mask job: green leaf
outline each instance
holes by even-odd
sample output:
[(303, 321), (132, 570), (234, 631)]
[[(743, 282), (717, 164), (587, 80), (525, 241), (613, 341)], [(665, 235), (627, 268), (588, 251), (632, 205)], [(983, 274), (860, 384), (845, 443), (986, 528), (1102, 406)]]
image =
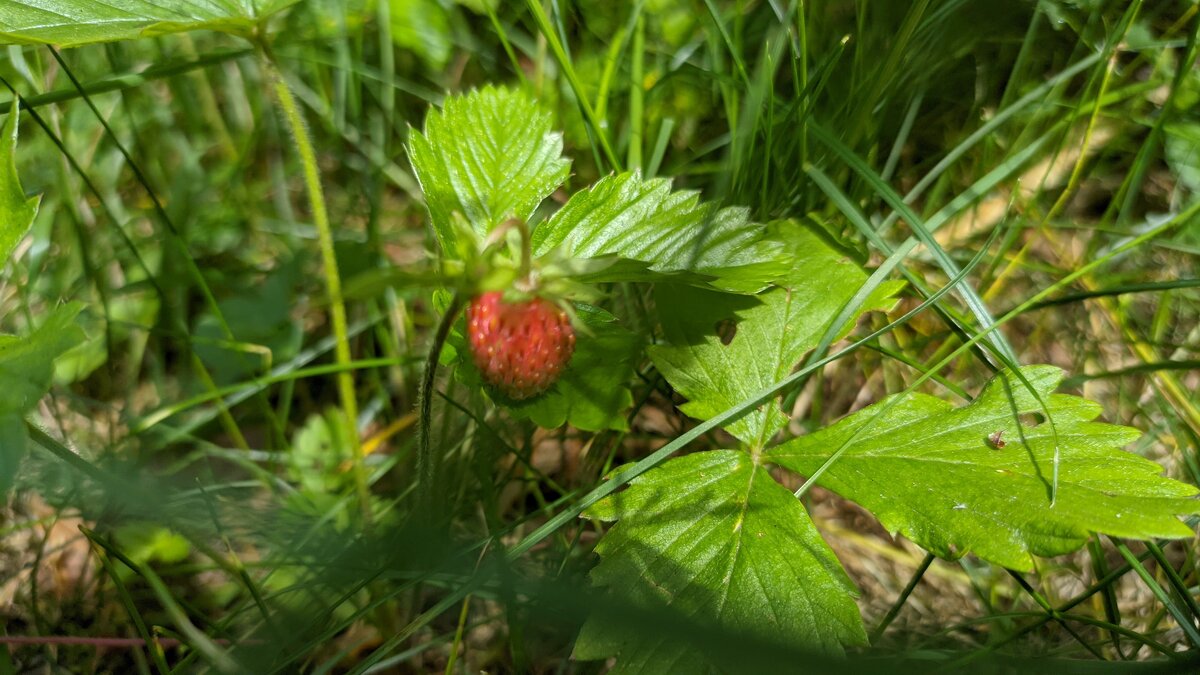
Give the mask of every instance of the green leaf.
[[(501, 401), (517, 419), (527, 419), (544, 428), (556, 428), (566, 424), (588, 432), (609, 429), (625, 430), (629, 427), (625, 416), (634, 403), (628, 384), (633, 376), (634, 363), (642, 342), (638, 336), (619, 324), (614, 316), (598, 308), (578, 305), (575, 313), (590, 334), (577, 330), (576, 348), (568, 367), (557, 383), (546, 394), (524, 401)], [(481, 386), (480, 376), (467, 358), (460, 365), (460, 371), (469, 383)]]
[(0, 497), (11, 488), (14, 476), (21, 460), (25, 456), (27, 436), (24, 417), (48, 391), (52, 383), (55, 359), (84, 340), (83, 332), (74, 321), (82, 306), (76, 304), (60, 307), (48, 317), (41, 327), (24, 337), (0, 335)]
[(263, 19), (293, 4), (299, 0), (207, 0), (200, 2), (193, 0), (124, 0), (119, 3), (90, 0), (26, 0), (19, 3), (5, 3), (0, 15), (0, 43), (43, 43), (67, 47), (99, 42), (122, 40), (201, 29), (207, 29), (250, 36)]
[(0, 414), (0, 498), (6, 497), (13, 486), (20, 463), (26, 454), (28, 438), (24, 420), (20, 414), (10, 412)]
[[(689, 400), (680, 409), (696, 419), (706, 419), (733, 407), (786, 376), (809, 350), (816, 346), (827, 326), (868, 278), (864, 270), (826, 244), (816, 233), (797, 226), (791, 234), (798, 256), (797, 267), (779, 286), (752, 299), (677, 285), (660, 284), (654, 293), (667, 344), (652, 346), (648, 351), (656, 366), (676, 391)], [(778, 406), (768, 404), (728, 426), (727, 430), (752, 447), (762, 447), (788, 420)], [(900, 288), (899, 282), (880, 285), (862, 307), (863, 311), (888, 308), (895, 303), (890, 297)], [(841, 328), (842, 336), (853, 327), (851, 322)], [(734, 321), (737, 331), (730, 337)]]
[(701, 202), (695, 191), (672, 191), (670, 181), (660, 178), (645, 180), (637, 173), (624, 173), (603, 178), (591, 188), (577, 193), (546, 222), (538, 226), (533, 233), (534, 254), (540, 256), (559, 246), (566, 255), (584, 258), (614, 256), (643, 263), (653, 272), (668, 274), (685, 272), (716, 277), (715, 285), (726, 289), (753, 292), (787, 272), (785, 249), (780, 243), (764, 238), (765, 226), (749, 221), (747, 208), (718, 209), (715, 205)]
[(1178, 187), (1182, 188), (1189, 196), (1200, 192), (1200, 123), (1187, 123), (1169, 124), (1165, 126), (1165, 159), (1177, 181)]
[(74, 321), (82, 306), (78, 304), (70, 304), (57, 309), (43, 323), (40, 327), (27, 336), (0, 335), (0, 414), (10, 413), (23, 414), (33, 408), (49, 389), (54, 373), (54, 359), (84, 340), (84, 334)]
[(389, 0), (389, 15), (392, 40), (396, 45), (413, 51), (430, 67), (440, 69), (444, 67), (449, 58), (452, 47), (449, 16), (447, 11), (438, 0)]
[(229, 385), (268, 370), (275, 364), (290, 359), (302, 345), (302, 329), (292, 318), (291, 311), (296, 301), (295, 291), (301, 271), (298, 261), (293, 259), (281, 264), (262, 279), (257, 279), (241, 292), (219, 302), (222, 318), (237, 341), (230, 341), (221, 322), (214, 313), (204, 312), (196, 320), (193, 328), (194, 348), (219, 385)]
[[(169, 564), (179, 562), (187, 558), (191, 551), (191, 545), (185, 537), (169, 529), (150, 522), (140, 521), (121, 525), (114, 529), (113, 537), (120, 546), (123, 553), (135, 562), (143, 564), (157, 562)], [(122, 566), (118, 569), (128, 569)]]
[(0, 266), (7, 262), (17, 245), (29, 230), (37, 213), (40, 202), (40, 196), (26, 197), (19, 180), (15, 160), (15, 153), (18, 135), (19, 106), (15, 104), (5, 120), (0, 135)]
[(312, 414), (306, 423), (295, 435), (291, 451), (287, 455), (287, 468), (291, 479), (307, 492), (314, 494), (335, 493), (345, 482), (346, 476), (340, 465), (351, 458), (345, 416), (334, 409), (324, 414)]
[(465, 95), (447, 98), (441, 111), (431, 111), (425, 122), (424, 133), (413, 131), (410, 136), (410, 155), (429, 210), (435, 232), (446, 255), (455, 255), (455, 233), (450, 215), (457, 211), (465, 217), (477, 235), (483, 236), (510, 216), (528, 221), (538, 205), (565, 181), (569, 172), (570, 162), (562, 157), (562, 134), (551, 131), (551, 117), (524, 91), (489, 87)]
[[(898, 395), (860, 411), (819, 432), (792, 440), (767, 451), (768, 460), (807, 476), (846, 443), (846, 450), (818, 482), (872, 511), (890, 531), (899, 532), (938, 556), (953, 558), (969, 553), (1011, 569), (1029, 569), (1032, 555), (1053, 556), (1079, 549), (1092, 531), (1129, 538), (1192, 537), (1193, 532), (1175, 516), (1200, 512), (1196, 488), (1164, 477), (1158, 464), (1119, 449), (1140, 436), (1135, 429), (1093, 422), (1101, 408), (1087, 399), (1052, 393), (1062, 378), (1061, 370), (1050, 366), (1029, 366), (1021, 370), (1046, 403), (1053, 426), (1045, 421), (1030, 427), (1031, 416), (1042, 413), (1037, 400), (1018, 378), (1005, 374), (995, 377), (973, 403), (957, 408), (938, 398), (916, 393)], [(1051, 506), (1050, 493), (1056, 444), (1061, 457), (1057, 501)], [(997, 431), (1004, 447), (990, 440)]]
[[(608, 588), (616, 599), (649, 611), (669, 609), (692, 621), (710, 623), (720, 630), (757, 636), (797, 648), (840, 654), (843, 646), (866, 643), (860, 615), (851, 595), (856, 591), (827, 544), (823, 541), (801, 503), (746, 452), (727, 450), (697, 453), (672, 460), (634, 480), (628, 488), (592, 506), (588, 517), (617, 522), (595, 549), (602, 559), (591, 573), (593, 583)], [(721, 654), (706, 653), (703, 646), (666, 639), (659, 633), (640, 630), (596, 614), (588, 620), (576, 642), (574, 657), (584, 659), (618, 656), (614, 673), (694, 673), (716, 668), (737, 673), (736, 664), (723, 663)]]

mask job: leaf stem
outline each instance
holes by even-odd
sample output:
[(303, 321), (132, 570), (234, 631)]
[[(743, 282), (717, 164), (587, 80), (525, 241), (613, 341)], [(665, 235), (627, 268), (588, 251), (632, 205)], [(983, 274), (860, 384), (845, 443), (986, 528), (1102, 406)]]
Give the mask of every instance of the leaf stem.
[(320, 178), (316, 155), (305, 123), (292, 92), (265, 44), (260, 44), (268, 72), (273, 81), (277, 98), (289, 128), (302, 164), (311, 212), (321, 251), (326, 290), (329, 296), (331, 325), (335, 339), (335, 361), (342, 368), (337, 375), (339, 395), (344, 414), (350, 425), (354, 480), (365, 525), (372, 521), (369, 490), (362, 446), (358, 431), (358, 410), (348, 333), (346, 313), (331, 227)]

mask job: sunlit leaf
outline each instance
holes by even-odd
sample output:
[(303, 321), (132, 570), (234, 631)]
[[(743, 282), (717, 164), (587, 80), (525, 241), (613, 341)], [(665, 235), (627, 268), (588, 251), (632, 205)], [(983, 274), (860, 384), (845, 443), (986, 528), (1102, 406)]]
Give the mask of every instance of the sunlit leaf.
[(612, 256), (643, 263), (652, 271), (666, 274), (686, 272), (717, 277), (716, 285), (737, 290), (756, 290), (787, 271), (785, 251), (781, 243), (763, 238), (766, 226), (749, 221), (747, 208), (720, 208), (701, 201), (696, 191), (672, 191), (670, 181), (665, 179), (643, 179), (634, 172), (604, 177), (589, 189), (577, 193), (547, 221), (536, 228), (533, 235), (535, 255), (542, 255), (559, 246), (564, 254), (585, 258)]
[[(866, 408), (821, 431), (789, 441), (766, 452), (768, 460), (803, 474), (811, 473), (845, 443), (848, 448), (818, 482), (869, 509), (890, 531), (899, 532), (930, 551), (948, 559), (968, 553), (1017, 570), (1031, 567), (1031, 555), (1054, 556), (1078, 549), (1092, 531), (1129, 538), (1186, 537), (1194, 534), (1176, 515), (1200, 513), (1197, 488), (1163, 477), (1161, 465), (1120, 449), (1140, 436), (1138, 430), (1091, 421), (1100, 413), (1099, 404), (1077, 397), (1052, 393), (1061, 379), (1061, 370), (1048, 366), (1030, 366), (1022, 371), (1048, 405), (1053, 425), (1044, 420), (1032, 427), (1041, 406), (1018, 378), (997, 375), (974, 402), (957, 408), (938, 398), (913, 392)], [(1061, 460), (1056, 503), (1050, 504), (1055, 447)]]
[(37, 213), (41, 196), (26, 197), (19, 180), (15, 160), (15, 154), (18, 135), (19, 106), (14, 105), (11, 112), (7, 115), (0, 133), (0, 265), (6, 263), (20, 241), (29, 230)]
[[(869, 278), (862, 268), (827, 245), (818, 235), (804, 228), (796, 227), (789, 231), (799, 255), (795, 269), (777, 288), (752, 298), (742, 297), (678, 285), (659, 285), (655, 297), (667, 343), (649, 348), (651, 358), (676, 391), (689, 400), (680, 409), (692, 417), (706, 419), (724, 411), (785, 377), (808, 351), (814, 348), (834, 317)], [(768, 404), (732, 423), (727, 429), (746, 443), (762, 447), (787, 421), (778, 405)], [(861, 309), (865, 311), (888, 308), (895, 302), (889, 298), (900, 288), (896, 283), (880, 284)], [(851, 328), (850, 324), (840, 328), (842, 335)]]
[(21, 2), (4, 2), (0, 7), (0, 42), (55, 44), (64, 47), (203, 29), (250, 36), (263, 19), (299, 1), (295, 0), (162, 0), (123, 0), (119, 2), (103, 2), (96, 0), (25, 0)]
[(551, 117), (526, 92), (489, 86), (466, 95), (447, 98), (441, 111), (431, 111), (425, 121), (424, 132), (412, 131), (410, 138), (411, 159), (428, 207), (434, 228), (445, 254), (454, 255), (456, 237), (451, 214), (457, 211), (464, 216), (477, 235), (484, 235), (509, 217), (528, 220), (538, 205), (566, 180), (571, 162), (562, 157), (562, 136), (552, 130)]

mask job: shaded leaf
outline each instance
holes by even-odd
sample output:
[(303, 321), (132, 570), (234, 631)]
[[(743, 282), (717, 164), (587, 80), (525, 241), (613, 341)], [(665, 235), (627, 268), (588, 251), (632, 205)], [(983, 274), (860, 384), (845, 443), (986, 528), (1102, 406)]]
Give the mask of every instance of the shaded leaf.
[(224, 386), (269, 370), (274, 364), (292, 358), (302, 345), (302, 327), (291, 317), (300, 270), (298, 261), (293, 259), (283, 263), (248, 288), (219, 302), (222, 318), (236, 340), (230, 341), (220, 320), (211, 312), (204, 312), (196, 319), (193, 331), (196, 353), (210, 370), (215, 381)]
[(18, 135), (19, 106), (14, 104), (0, 131), (0, 266), (8, 261), (17, 245), (29, 230), (37, 213), (40, 202), (40, 196), (26, 197), (19, 180), (15, 160), (15, 153)]
[(718, 209), (715, 205), (702, 202), (695, 191), (671, 191), (671, 181), (659, 178), (646, 180), (635, 172), (606, 176), (589, 189), (577, 193), (546, 222), (538, 226), (533, 233), (534, 254), (540, 256), (559, 246), (566, 255), (587, 258), (613, 256), (644, 263), (650, 271), (665, 274), (687, 272), (715, 277), (714, 285), (731, 290), (755, 291), (787, 271), (785, 248), (778, 242), (764, 238), (765, 226), (749, 221), (747, 208)]
[[(798, 226), (790, 233), (798, 256), (795, 270), (775, 288), (752, 299), (676, 285), (659, 285), (654, 293), (667, 344), (652, 346), (648, 351), (656, 366), (676, 391), (689, 400), (679, 408), (696, 419), (707, 419), (734, 406), (787, 376), (805, 354), (817, 345), (827, 326), (869, 277), (863, 269), (827, 245), (817, 234)], [(727, 429), (746, 444), (761, 448), (787, 421), (779, 406), (770, 403), (730, 424)], [(861, 310), (888, 309), (893, 303), (891, 297), (901, 286), (891, 281), (878, 287)], [(852, 328), (852, 322), (841, 328), (842, 336)]]
[(13, 412), (0, 413), (0, 497), (6, 497), (14, 484), (17, 471), (26, 453), (27, 447), (27, 433), (24, 420), (21, 415)]
[(31, 410), (50, 388), (54, 371), (54, 359), (84, 340), (83, 331), (75, 324), (75, 318), (83, 306), (78, 304), (70, 304), (62, 307), (53, 312), (40, 327), (27, 336), (21, 337), (9, 335), (0, 335), (0, 414), (9, 413), (23, 414)]
[[(759, 636), (797, 648), (840, 654), (843, 646), (866, 643), (859, 611), (851, 597), (854, 587), (817, 531), (802, 504), (746, 452), (725, 450), (699, 453), (672, 460), (634, 480), (627, 489), (594, 505), (587, 516), (616, 523), (595, 549), (602, 559), (592, 572), (593, 583), (609, 589), (617, 599), (650, 611), (668, 609), (691, 621), (709, 623), (722, 630)], [(659, 633), (649, 633), (597, 616), (590, 617), (577, 640), (574, 656), (585, 660), (617, 655), (616, 673), (695, 673), (718, 669), (735, 673), (720, 655), (706, 652), (704, 646), (666, 639)]]
[[(1101, 412), (1098, 404), (1075, 396), (1051, 394), (1062, 378), (1061, 370), (1050, 366), (1029, 366), (1021, 370), (1046, 402), (1058, 436), (1047, 421), (1030, 427), (1016, 415), (1040, 413), (1039, 403), (1017, 378), (1002, 374), (993, 379), (975, 401), (957, 408), (938, 398), (916, 393), (896, 396), (860, 411), (819, 432), (792, 440), (767, 451), (768, 460), (807, 476), (846, 442), (848, 448), (818, 482), (869, 509), (890, 531), (899, 532), (938, 556), (952, 558), (968, 553), (1013, 569), (1029, 569), (1032, 555), (1053, 557), (1082, 547), (1091, 531), (1129, 538), (1186, 537), (1194, 533), (1175, 516), (1200, 512), (1194, 487), (1163, 477), (1160, 465), (1119, 449), (1139, 437), (1137, 430), (1092, 421)], [(1061, 460), (1056, 504), (1051, 505), (1050, 496), (1056, 440)]]
[(346, 481), (348, 477), (341, 465), (350, 460), (347, 424), (345, 416), (335, 409), (322, 414), (311, 414), (305, 424), (294, 436), (291, 450), (287, 455), (286, 465), (290, 478), (306, 492), (314, 494), (335, 493)]
[(414, 130), (410, 136), (410, 155), (427, 204), (435, 231), (446, 255), (454, 255), (456, 237), (450, 214), (457, 211), (465, 217), (477, 235), (484, 235), (509, 217), (528, 220), (538, 205), (566, 180), (571, 162), (562, 157), (562, 136), (551, 130), (551, 117), (526, 92), (489, 86), (466, 95), (447, 98), (441, 111), (431, 111), (426, 120), (423, 134)]
[(54, 372), (54, 360), (84, 340), (83, 332), (74, 322), (82, 306), (76, 303), (59, 308), (51, 314), (40, 327), (27, 336), (21, 337), (9, 335), (0, 335), (0, 496), (4, 495), (12, 486), (15, 473), (26, 451), (27, 437), (24, 415), (34, 407), (50, 388)]
[(1185, 191), (1185, 199), (1200, 192), (1200, 123), (1165, 124), (1165, 159), (1176, 179), (1178, 187)]

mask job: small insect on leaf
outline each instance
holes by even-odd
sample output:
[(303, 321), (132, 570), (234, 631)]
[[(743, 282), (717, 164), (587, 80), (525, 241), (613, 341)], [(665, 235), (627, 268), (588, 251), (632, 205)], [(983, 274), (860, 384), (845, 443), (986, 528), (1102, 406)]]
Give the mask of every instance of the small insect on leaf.
[(988, 441), (994, 449), (1001, 449), (1005, 447), (1006, 443), (1002, 438), (1004, 431), (1002, 430), (998, 430), (988, 435)]

